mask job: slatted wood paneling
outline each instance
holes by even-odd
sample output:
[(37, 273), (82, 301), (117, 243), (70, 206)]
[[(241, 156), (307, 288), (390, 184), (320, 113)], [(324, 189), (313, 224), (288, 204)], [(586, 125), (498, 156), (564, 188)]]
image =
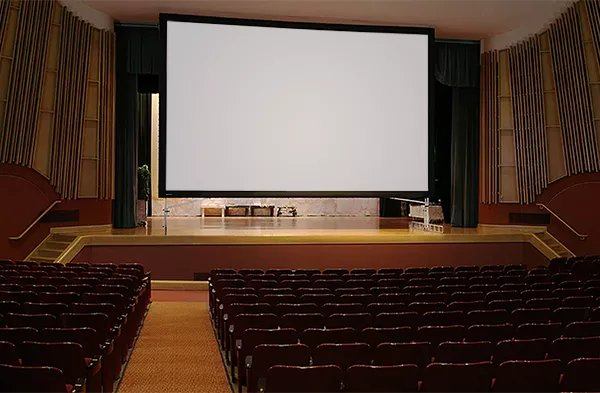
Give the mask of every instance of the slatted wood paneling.
[(68, 199), (77, 197), (81, 164), (80, 160), (83, 143), (83, 130), (85, 118), (85, 111), (88, 65), (90, 54), (91, 26), (63, 8), (59, 73), (58, 71), (53, 137), (54, 141), (50, 176), (51, 182), (62, 196)]
[(62, 198), (113, 198), (113, 171), (115, 43), (114, 33), (97, 29), (77, 17), (56, 1), (48, 0), (0, 0), (0, 162), (17, 164), (33, 168), (48, 178)]
[(487, 203), (498, 203), (498, 181), (497, 177), (498, 171), (498, 98), (497, 90), (498, 76), (497, 52), (493, 51), (482, 54), (481, 59), (481, 100), (480, 105), (481, 115), (480, 119), (481, 123), (480, 153), (480, 168), (482, 180), (480, 182), (480, 194), (482, 202)]
[(98, 170), (99, 198), (113, 198), (114, 150), (115, 94), (115, 36), (113, 33), (102, 31), (100, 37), (100, 52), (103, 60), (100, 62), (99, 85), (100, 98), (99, 107), (99, 163)]
[(534, 201), (536, 195), (540, 194), (548, 183), (547, 178), (546, 145), (543, 104), (543, 95), (538, 37), (535, 37), (509, 49), (509, 55), (512, 95), (512, 101), (514, 117), (514, 137), (517, 162), (517, 172), (519, 184), (519, 200), (526, 203)]
[[(6, 110), (2, 124), (3, 134), (0, 147), (0, 161), (32, 167), (33, 162), (39, 109), (45, 71), (46, 51), (50, 31), (53, 3), (45, 1), (25, 1), (20, 3), (17, 32), (13, 51)], [(29, 114), (24, 117), (23, 113)]]
[(548, 31), (551, 51), (553, 60), (553, 66), (556, 83), (559, 112), (565, 146), (567, 169), (568, 175), (599, 170), (598, 151), (594, 129), (591, 105), (580, 25), (576, 7), (571, 7), (554, 23), (550, 27)]
[[(481, 161), (482, 203), (512, 202), (533, 203), (549, 184), (569, 175), (600, 170), (600, 0), (593, 0), (574, 4), (546, 30), (525, 41), (498, 52), (497, 62), (491, 61), (495, 52), (482, 54), (482, 91), (481, 132), (483, 157)], [(498, 162), (492, 159), (490, 133), (490, 126), (498, 121)], [(516, 176), (513, 183), (512, 170), (508, 170), (513, 156), (516, 164)], [(495, 99), (497, 100), (497, 113), (487, 108)], [(497, 84), (491, 83), (495, 66), (497, 70)], [(497, 186), (500, 198), (494, 199), (492, 193)]]

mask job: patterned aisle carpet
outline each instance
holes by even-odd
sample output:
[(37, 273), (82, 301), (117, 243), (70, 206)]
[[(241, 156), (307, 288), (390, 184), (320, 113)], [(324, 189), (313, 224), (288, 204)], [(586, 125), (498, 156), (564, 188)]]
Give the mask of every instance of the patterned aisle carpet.
[(207, 303), (193, 302), (158, 302), (154, 301), (148, 313), (143, 328), (118, 390), (119, 393), (191, 392), (232, 393), (225, 373), (207, 309)]

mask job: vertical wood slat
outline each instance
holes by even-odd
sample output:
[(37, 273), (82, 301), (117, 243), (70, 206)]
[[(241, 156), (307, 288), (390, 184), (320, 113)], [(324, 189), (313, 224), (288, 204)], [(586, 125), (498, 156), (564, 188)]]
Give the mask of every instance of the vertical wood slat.
[(32, 167), (33, 163), (37, 128), (43, 83), (47, 47), (50, 30), (53, 5), (53, 1), (38, 1), (34, 2), (20, 2), (17, 32), (13, 57), (5, 117), (2, 125), (3, 135), (0, 146), (0, 161)]
[(61, 54), (58, 73), (58, 87), (55, 103), (54, 146), (51, 162), (50, 173), (51, 182), (62, 196), (67, 199), (76, 198), (79, 185), (80, 162), (83, 139), (83, 131), (85, 116), (85, 100), (88, 66), (90, 51), (91, 27), (88, 22), (83, 22), (64, 8), (63, 12), (60, 50)]
[(481, 147), (480, 167), (481, 179), (481, 201), (484, 203), (497, 203), (499, 191), (498, 182), (499, 160), (499, 146), (498, 142), (499, 134), (498, 109), (498, 53), (494, 51), (482, 54), (481, 63), (482, 63), (481, 74), (481, 96), (480, 105), (482, 114), (480, 119), (481, 133), (480, 143)]
[(600, 0), (588, 0), (584, 2), (586, 8), (587, 14), (591, 29), (593, 42), (594, 43), (597, 62), (600, 63)]
[(571, 7), (554, 23), (550, 27), (548, 31), (550, 39), (559, 111), (559, 116), (562, 127), (567, 163), (567, 174), (570, 175), (584, 172), (597, 171), (600, 167), (596, 137), (594, 127), (585, 59), (581, 35), (581, 28), (576, 7)]
[(100, 91), (99, 136), (99, 168), (98, 172), (99, 194), (99, 198), (112, 198), (113, 194), (113, 171), (114, 149), (114, 110), (115, 90), (114, 86), (115, 80), (115, 33), (103, 31), (101, 35), (101, 45), (100, 54), (101, 58), (99, 87)]
[(541, 76), (541, 64), (539, 58), (539, 45), (538, 36), (509, 49), (509, 59), (511, 71), (511, 80), (513, 103), (515, 142), (515, 148), (517, 155), (517, 179), (520, 185), (519, 202), (524, 203), (530, 203), (548, 186), (545, 127), (543, 109), (543, 90)]

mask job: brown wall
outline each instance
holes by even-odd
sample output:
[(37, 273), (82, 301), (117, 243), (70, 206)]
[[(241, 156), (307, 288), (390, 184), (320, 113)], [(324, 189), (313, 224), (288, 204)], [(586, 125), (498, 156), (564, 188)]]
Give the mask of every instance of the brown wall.
[(210, 245), (170, 246), (166, 245), (96, 246), (85, 247), (76, 257), (74, 261), (95, 263), (100, 262), (139, 262), (152, 272), (153, 279), (192, 280), (194, 273), (205, 273), (214, 268), (320, 268), (339, 267), (348, 268), (371, 267), (377, 268), (419, 266), (493, 264), (526, 263), (531, 266), (547, 264), (547, 259), (528, 243), (448, 243), (440, 244), (316, 245)]
[[(578, 255), (600, 254), (600, 228), (597, 224), (600, 220), (600, 209), (598, 205), (600, 198), (600, 173), (587, 173), (564, 178), (553, 183), (537, 198), (536, 202), (545, 204), (576, 230), (580, 233), (587, 234), (588, 238), (582, 241), (562, 224), (559, 220), (552, 218), (547, 230), (572, 251)], [(480, 204), (479, 213), (480, 224), (509, 224), (509, 213), (544, 213), (534, 204), (521, 205), (517, 204)]]
[(79, 210), (79, 222), (51, 223), (38, 223), (29, 234), (21, 241), (11, 241), (7, 238), (20, 235), (37, 217), (43, 211), (54, 201), (60, 198), (47, 179), (33, 169), (29, 169), (18, 165), (0, 164), (0, 207), (0, 223), (0, 258), (8, 258), (16, 260), (25, 258), (49, 233), (50, 227), (82, 225), (91, 225), (110, 224), (112, 220), (112, 200), (92, 199), (65, 200), (60, 204), (55, 206), (54, 210)]

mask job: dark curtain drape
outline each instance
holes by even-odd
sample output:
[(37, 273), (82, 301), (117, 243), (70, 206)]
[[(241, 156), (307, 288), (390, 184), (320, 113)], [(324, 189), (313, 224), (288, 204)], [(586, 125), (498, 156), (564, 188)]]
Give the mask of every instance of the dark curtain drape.
[[(136, 218), (137, 186), (137, 167), (141, 158), (148, 157), (149, 164), (149, 153), (145, 149), (139, 149), (139, 142), (142, 132), (138, 127), (150, 122), (150, 110), (139, 107), (138, 94), (138, 79), (140, 75), (158, 75), (159, 37), (158, 27), (154, 25), (127, 25), (115, 24), (116, 44), (116, 88), (115, 171), (115, 198), (113, 208), (113, 227), (118, 228), (133, 228), (137, 225)], [(139, 120), (144, 113), (146, 117), (144, 121)], [(149, 141), (149, 132), (145, 140)]]
[[(436, 42), (436, 56), (435, 75), (438, 82), (451, 89), (451, 98), (442, 101), (445, 107), (436, 107), (436, 114), (450, 111), (449, 131), (450, 135), (450, 146), (444, 145), (439, 140), (436, 147), (438, 159), (443, 150), (450, 149), (450, 191), (450, 221), (453, 226), (460, 227), (476, 227), (478, 223), (478, 209), (479, 121), (479, 67), (480, 47), (478, 42)], [(436, 121), (442, 120), (436, 116)], [(448, 139), (446, 135), (446, 144)]]
[[(146, 165), (151, 169), (151, 144), (152, 112), (152, 94), (144, 93), (138, 93), (137, 110), (138, 148), (138, 167)], [(152, 200), (151, 193), (152, 189), (150, 186), (150, 197), (147, 204), (148, 213), (152, 211)], [(138, 77), (138, 92), (140, 88), (140, 82)]]
[(121, 72), (116, 75), (116, 111), (115, 115), (116, 121), (115, 144), (115, 198), (113, 208), (113, 227), (118, 228), (136, 228), (136, 223), (137, 165), (137, 153), (138, 141), (136, 108), (137, 100), (137, 79), (135, 75)]

